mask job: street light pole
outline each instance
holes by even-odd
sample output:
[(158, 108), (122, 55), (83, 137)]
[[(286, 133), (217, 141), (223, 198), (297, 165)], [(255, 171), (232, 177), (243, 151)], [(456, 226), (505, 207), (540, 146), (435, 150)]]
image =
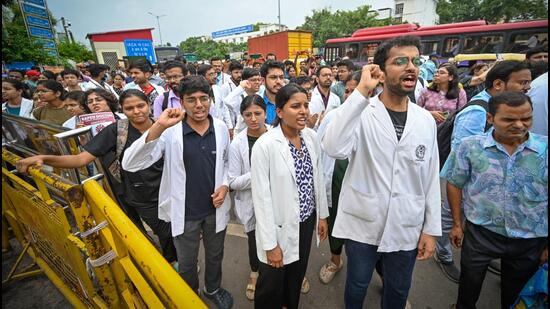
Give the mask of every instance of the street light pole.
[(281, 5), (280, 0), (278, 0), (278, 18), (279, 30), (280, 32), (282, 27), (281, 24)]
[(157, 15), (152, 13), (153, 12), (149, 12), (147, 13), (157, 18), (157, 23), (159, 31), (160, 44), (161, 46), (163, 45), (162, 38), (160, 23), (159, 19), (166, 16), (165, 14), (161, 15)]

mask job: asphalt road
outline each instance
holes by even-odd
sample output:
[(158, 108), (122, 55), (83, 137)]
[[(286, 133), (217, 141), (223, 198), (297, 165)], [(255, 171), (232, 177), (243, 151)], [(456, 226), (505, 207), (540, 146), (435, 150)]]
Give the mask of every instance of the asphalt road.
[[(441, 272), (434, 260), (416, 263), (409, 300), (413, 308), (433, 309), (448, 308), (455, 300), (458, 289), (458, 285), (448, 280)], [(233, 294), (235, 303), (234, 308), (253, 308), (253, 302), (248, 301), (245, 296), (245, 290), (250, 270), (248, 264), (247, 249), (247, 241), (239, 225), (231, 224), (226, 238), (222, 285)], [(300, 308), (325, 308), (335, 309), (344, 308), (343, 296), (345, 284), (345, 267), (328, 286), (323, 284), (319, 281), (319, 271), (323, 264), (328, 260), (330, 255), (327, 242), (323, 242), (318, 249), (313, 243), (307, 275), (311, 285), (311, 290), (308, 294), (302, 295)], [(35, 278), (22, 280), (8, 285), (2, 289), (2, 308), (71, 308), (71, 306), (48, 280), (44, 275)], [(488, 272), (477, 308), (483, 309), (500, 308), (500, 294), (499, 289), (500, 277)], [(380, 294), (382, 287), (379, 277), (375, 275), (368, 292), (365, 302), (365, 308), (380, 308)], [(2, 278), (6, 277), (10, 266), (16, 258), (15, 252), (3, 253)], [(201, 270), (200, 276), (201, 286), (204, 282), (204, 260), (201, 246), (200, 262)], [(213, 308), (212, 303), (205, 299), (206, 304)], [(459, 252), (456, 259), (459, 260)]]

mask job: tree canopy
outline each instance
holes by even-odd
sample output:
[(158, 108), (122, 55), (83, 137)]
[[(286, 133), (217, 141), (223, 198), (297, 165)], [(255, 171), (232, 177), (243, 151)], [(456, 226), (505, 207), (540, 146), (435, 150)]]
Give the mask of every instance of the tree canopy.
[(492, 23), (501, 22), (509, 22), (517, 20), (528, 20), (548, 18), (548, 10), (547, 5), (544, 0), (503, 1), (501, 0), (439, 0), (436, 11), (439, 14), (440, 24), (452, 23), (484, 19), (485, 20)]
[(231, 52), (242, 52), (247, 51), (247, 43), (242, 43), (238, 44), (234, 43), (230, 43), (228, 44), (211, 40), (205, 40), (200, 37), (191, 37), (180, 43), (179, 47), (182, 53), (195, 53), (199, 59), (209, 59), (215, 57), (219, 57), (223, 58)]
[(357, 30), (363, 28), (389, 25), (395, 22), (390, 19), (377, 19), (378, 13), (372, 10), (370, 5), (363, 5), (352, 11), (338, 10), (334, 13), (328, 8), (313, 11), (311, 16), (306, 16), (304, 24), (298, 27), (297, 30), (306, 30), (313, 31), (313, 43), (314, 47), (320, 47), (324, 45), (327, 39), (350, 36)]

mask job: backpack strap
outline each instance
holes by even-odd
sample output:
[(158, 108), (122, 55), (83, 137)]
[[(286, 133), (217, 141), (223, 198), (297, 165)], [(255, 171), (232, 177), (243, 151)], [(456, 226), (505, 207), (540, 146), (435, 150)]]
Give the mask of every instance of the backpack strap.
[(162, 111), (163, 111), (168, 107), (169, 91), (167, 91), (163, 93), (164, 97), (162, 105)]
[(127, 119), (122, 119), (118, 121), (117, 122), (117, 133), (116, 154), (116, 158), (118, 159), (122, 153), (122, 152), (127, 141), (128, 136), (129, 120)]

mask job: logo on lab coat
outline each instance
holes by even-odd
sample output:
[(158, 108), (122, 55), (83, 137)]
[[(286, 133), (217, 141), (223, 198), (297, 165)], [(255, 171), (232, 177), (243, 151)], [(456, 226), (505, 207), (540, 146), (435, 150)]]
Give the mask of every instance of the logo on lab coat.
[(424, 145), (419, 145), (416, 149), (415, 153), (417, 161), (424, 161), (424, 160), (426, 153), (426, 146)]

